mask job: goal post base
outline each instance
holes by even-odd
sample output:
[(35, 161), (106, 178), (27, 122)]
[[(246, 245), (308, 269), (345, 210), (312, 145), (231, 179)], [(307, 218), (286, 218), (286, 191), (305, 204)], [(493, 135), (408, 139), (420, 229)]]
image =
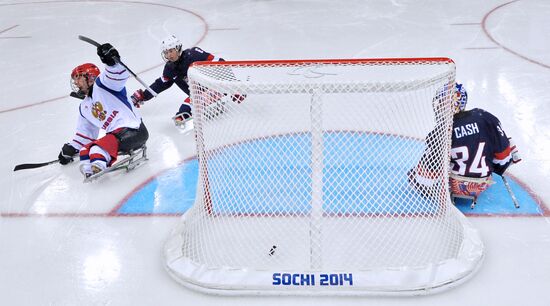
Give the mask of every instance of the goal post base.
[[(381, 269), (320, 271), (272, 269), (263, 270), (245, 269), (236, 269), (229, 267), (223, 267), (215, 268), (200, 264), (183, 255), (181, 247), (184, 242), (180, 233), (175, 229), (166, 244), (164, 249), (165, 267), (171, 277), (181, 284), (190, 289), (208, 294), (221, 295), (286, 295), (307, 296), (311, 295), (332, 296), (413, 296), (435, 294), (455, 287), (469, 279), (477, 272), (483, 260), (483, 246), (477, 230), (472, 227), (469, 222), (455, 207), (454, 209), (465, 229), (468, 239), (464, 240), (458, 255), (454, 258), (423, 266), (398, 267)], [(258, 256), (268, 257), (277, 255), (267, 252)], [(184, 215), (183, 220), (188, 217)]]

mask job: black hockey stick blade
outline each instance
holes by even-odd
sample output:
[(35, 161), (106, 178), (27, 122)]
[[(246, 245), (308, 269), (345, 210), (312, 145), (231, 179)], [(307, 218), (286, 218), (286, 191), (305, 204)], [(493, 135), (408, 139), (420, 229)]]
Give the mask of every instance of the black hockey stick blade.
[(87, 42), (97, 47), (98, 47), (102, 44), (100, 44), (92, 39), (82, 35), (78, 35), (78, 38), (83, 41)]
[(41, 167), (56, 163), (60, 161), (57, 159), (52, 161), (41, 163), (32, 163), (22, 164), (16, 165), (13, 171), (15, 171), (27, 169), (32, 169)]

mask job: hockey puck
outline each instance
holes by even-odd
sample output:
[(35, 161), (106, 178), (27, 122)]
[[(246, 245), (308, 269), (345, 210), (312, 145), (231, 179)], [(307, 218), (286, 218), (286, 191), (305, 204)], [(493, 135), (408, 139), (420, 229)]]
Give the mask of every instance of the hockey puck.
[(278, 247), (275, 245), (273, 245), (270, 250), (269, 252), (269, 256), (273, 256), (275, 252), (275, 249)]

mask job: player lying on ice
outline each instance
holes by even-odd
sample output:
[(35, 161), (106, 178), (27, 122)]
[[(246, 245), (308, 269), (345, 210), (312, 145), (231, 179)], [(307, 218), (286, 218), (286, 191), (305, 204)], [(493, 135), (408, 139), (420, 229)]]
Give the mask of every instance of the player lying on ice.
[[(78, 121), (74, 138), (68, 143), (64, 144), (58, 157), (60, 164), (65, 165), (73, 161), (73, 157), (79, 152), (80, 158), (80, 171), (87, 178), (108, 168), (116, 161), (119, 153), (125, 154), (144, 147), (149, 135), (140, 115), (129, 101), (126, 92), (125, 85), (130, 73), (119, 63), (120, 57), (118, 52), (111, 44), (103, 44), (97, 48), (97, 53), (101, 60), (106, 65), (104, 71), (100, 73), (98, 67), (90, 63), (85, 63), (74, 68), (71, 75), (72, 96), (82, 99), (80, 103)], [(106, 135), (98, 139), (100, 130), (104, 130)]]
[[(215, 56), (205, 51), (198, 47), (195, 47), (183, 50), (181, 41), (175, 35), (170, 35), (161, 42), (161, 56), (166, 63), (162, 75), (149, 86), (154, 92), (159, 93), (164, 91), (171, 87), (174, 83), (188, 96), (180, 106), (176, 115), (172, 118), (177, 126), (184, 125), (186, 120), (192, 118), (192, 112), (188, 79), (188, 70), (192, 63), (200, 61), (224, 61), (224, 59)], [(139, 89), (131, 96), (134, 106), (139, 107), (154, 96), (146, 90)], [(240, 102), (244, 99), (244, 95), (235, 95), (232, 97), (234, 102)]]
[[(450, 165), (450, 187), (452, 196), (472, 199), (474, 205), (480, 194), (492, 184), (492, 172), (502, 176), (506, 170), (511, 164), (521, 161), (515, 145), (510, 143), (510, 139), (502, 129), (500, 121), (492, 114), (482, 109), (476, 108), (469, 110), (465, 110), (467, 102), (467, 93), (462, 84), (455, 84), (452, 97), (453, 117)], [(409, 171), (409, 180), (418, 190), (423, 191), (435, 184), (439, 175), (431, 170), (429, 161), (436, 163), (439, 153), (432, 150), (434, 137), (427, 136), (426, 141), (427, 147), (420, 161), (414, 170)], [(434, 107), (440, 106), (439, 100), (442, 95), (437, 94), (434, 100)]]

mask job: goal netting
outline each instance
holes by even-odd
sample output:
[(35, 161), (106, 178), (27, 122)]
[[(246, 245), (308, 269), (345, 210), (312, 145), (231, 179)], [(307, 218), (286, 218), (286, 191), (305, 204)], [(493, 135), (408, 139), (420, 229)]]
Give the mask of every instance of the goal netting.
[[(452, 123), (451, 90), (455, 81), (455, 65), (449, 58), (423, 58), (419, 59), (380, 59), (212, 62), (195, 63), (189, 70), (189, 81), (194, 110), (194, 122), (199, 168), (199, 178), (194, 206), (184, 214), (165, 246), (166, 267), (170, 274), (184, 285), (203, 291), (221, 294), (259, 294), (414, 295), (433, 292), (456, 285), (473, 274), (483, 259), (483, 245), (477, 232), (451, 203), (448, 187), (448, 170)], [(419, 187), (410, 183), (411, 169), (420, 169), (416, 173), (429, 177), (430, 183)]]

